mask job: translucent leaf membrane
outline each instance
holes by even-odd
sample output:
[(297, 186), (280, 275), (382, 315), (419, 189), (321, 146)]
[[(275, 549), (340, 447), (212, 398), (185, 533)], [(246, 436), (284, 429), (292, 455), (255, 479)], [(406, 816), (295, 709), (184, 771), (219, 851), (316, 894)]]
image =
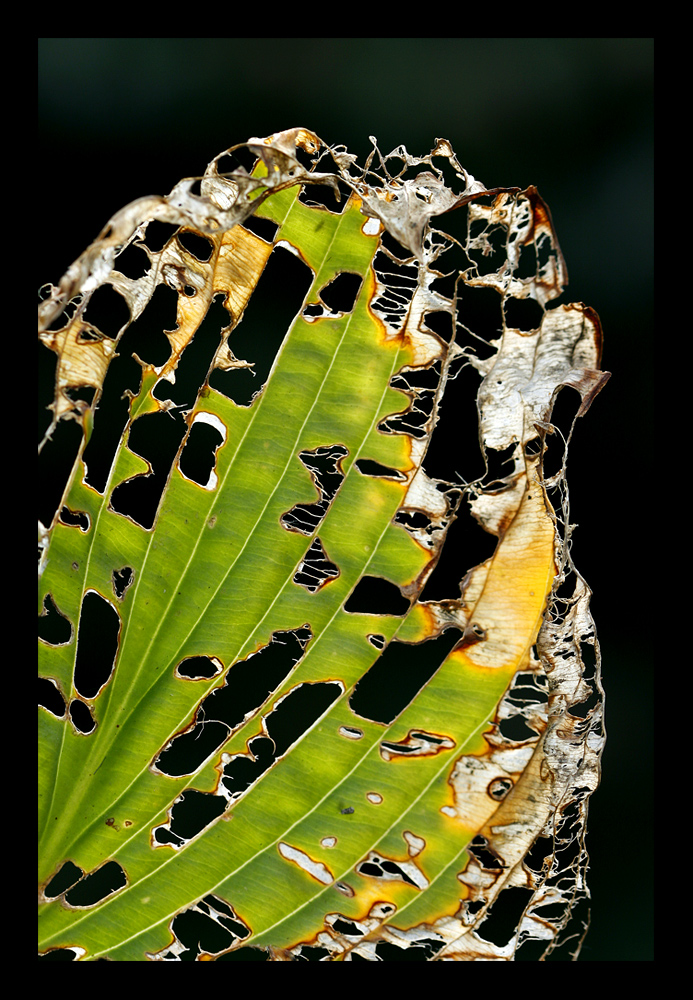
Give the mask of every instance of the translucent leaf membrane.
[[(601, 331), (597, 313), (581, 304), (555, 304), (567, 279), (548, 209), (534, 189), (487, 189), (462, 168), (445, 139), (420, 158), (400, 147), (384, 158), (375, 145), (365, 165), (304, 129), (294, 129), (220, 153), (201, 178), (181, 181), (167, 197), (142, 198), (119, 211), (56, 286), (46, 286), (39, 311), (40, 339), (56, 356), (54, 401), (41, 455), (51, 455), (64, 425), (77, 422), (82, 442), (49, 524), (40, 524), (40, 952), (46, 958), (129, 961), (257, 960), (396, 960), (406, 948), (423, 960), (542, 959), (560, 946), (575, 958), (587, 926), (585, 820), (604, 741), (598, 649), (586, 584), (572, 564), (565, 466), (566, 436), (550, 420), (561, 387), (579, 391), (581, 417), (609, 375), (600, 371)], [(464, 478), (476, 454), (481, 468)]]

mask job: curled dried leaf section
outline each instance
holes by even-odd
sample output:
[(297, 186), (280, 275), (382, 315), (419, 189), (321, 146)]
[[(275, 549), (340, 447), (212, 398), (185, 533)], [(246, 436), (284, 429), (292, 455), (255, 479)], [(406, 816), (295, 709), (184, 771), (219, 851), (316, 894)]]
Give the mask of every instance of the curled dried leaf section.
[[(181, 960), (180, 929), (192, 914), (225, 927), (227, 939), (217, 950), (198, 944), (197, 961), (241, 947), (263, 947), (272, 961), (297, 960), (319, 952), (322, 960), (382, 959), (389, 949), (420, 948), (428, 960), (511, 960), (532, 941), (547, 954), (567, 938), (576, 955), (586, 927), (585, 828), (588, 798), (598, 783), (603, 734), (598, 644), (589, 611), (589, 589), (572, 564), (565, 457), (547, 480), (544, 455), (560, 436), (550, 421), (562, 386), (579, 391), (583, 416), (609, 376), (600, 370), (601, 328), (595, 311), (581, 304), (557, 305), (567, 274), (548, 208), (534, 189), (486, 188), (462, 167), (446, 139), (421, 158), (400, 147), (384, 157), (376, 145), (362, 168), (343, 146), (330, 147), (304, 128), (243, 143), (255, 166), (223, 169), (235, 146), (211, 162), (203, 178), (182, 180), (167, 197), (140, 198), (117, 213), (39, 306), (39, 337), (58, 359), (47, 445), (61, 420), (79, 421), (83, 443), (53, 523), (38, 532), (43, 551), (41, 609), (49, 598), (74, 634), (86, 588), (109, 589), (125, 566), (130, 583), (117, 594), (124, 625), (112, 678), (89, 706), (99, 724), (78, 746), (69, 740), (50, 803), (61, 800), (60, 821), (46, 830), (44, 880), (46, 950), (76, 939), (51, 889), (68, 858), (92, 872), (112, 856), (114, 830), (128, 885), (96, 902), (81, 925), (89, 959), (105, 954), (117, 960)], [(107, 487), (101, 495), (86, 480), (83, 459), (109, 366), (128, 327), (142, 315), (161, 284), (177, 295), (167, 361), (143, 367)], [(213, 373), (247, 372), (254, 365), (233, 351), (234, 336), (276, 248), (287, 248), (311, 273), (311, 286), (267, 378), (246, 406), (229, 402), (214, 388)], [(183, 409), (185, 427), (150, 528), (122, 514), (114, 490), (155, 473), (136, 448), (138, 418), (174, 414), (178, 405), (166, 395), (217, 296), (225, 309), (223, 330), (195, 399)], [(446, 391), (467, 367), (478, 372), (477, 427), (459, 429), (446, 444), (451, 453), (478, 438), (487, 473), (471, 480), (433, 474), (427, 462)], [(399, 647), (431, 649), (447, 635), (457, 638), (421, 680), (388, 717), (360, 700), (370, 681)], [(466, 511), (496, 543), (490, 558), (458, 568), (459, 596), (423, 599), (453, 524)], [(479, 289), (498, 297), (500, 324), (493, 338), (464, 337), (463, 305)], [(265, 670), (279, 644), (296, 649), (265, 689), (233, 716), (233, 678)], [(89, 321), (89, 300), (107, 285), (126, 301), (130, 320), (110, 338)], [(180, 457), (193, 428), (217, 431), (213, 469), (200, 482), (183, 471)], [(499, 944), (484, 929), (507, 888), (525, 889), (528, 902), (511, 938)], [(73, 683), (70, 643), (44, 641), (45, 675), (56, 690), (69, 692)], [(359, 604), (357, 596), (368, 580), (386, 582), (398, 599), (388, 608)], [(119, 257), (132, 245), (145, 251), (150, 267), (137, 279), (119, 271)], [(99, 911), (119, 905), (129, 930), (122, 941), (109, 914), (105, 942)], [(176, 231), (157, 252), (146, 243), (153, 222), (168, 222)], [(358, 278), (344, 307), (328, 304), (344, 273)], [(539, 310), (530, 324), (512, 325), (513, 307), (529, 301)], [(48, 746), (62, 739), (58, 715), (47, 713)], [(80, 833), (89, 795), (89, 809), (109, 818)], [(172, 749), (192, 746), (193, 764), (173, 761)], [(332, 208), (312, 204), (307, 191), (330, 193)], [(186, 234), (203, 238), (209, 253), (192, 254)], [(267, 222), (276, 235), (258, 235), (251, 218)], [(74, 789), (69, 765), (91, 778)], [(165, 869), (173, 853), (179, 875), (169, 880)], [(86, 513), (77, 527), (61, 510)], [(300, 698), (309, 721), (295, 725)], [(455, 211), (466, 225), (444, 229)], [(166, 903), (152, 893), (166, 879)], [(268, 891), (282, 884), (287, 905)], [(68, 554), (72, 575), (59, 576)]]

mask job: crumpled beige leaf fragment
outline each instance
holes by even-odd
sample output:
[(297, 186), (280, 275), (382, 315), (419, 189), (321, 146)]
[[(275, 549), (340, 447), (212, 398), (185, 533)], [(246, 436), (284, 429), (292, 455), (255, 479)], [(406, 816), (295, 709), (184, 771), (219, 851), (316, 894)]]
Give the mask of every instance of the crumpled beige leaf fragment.
[(54, 414), (54, 422), (65, 416), (79, 419), (89, 407), (83, 400), (71, 400), (66, 389), (101, 385), (115, 350), (114, 342), (104, 336), (89, 324), (75, 318), (63, 329), (56, 331), (46, 331), (41, 334), (41, 341), (59, 356), (56, 374), (56, 390), (54, 402), (50, 406)]
[[(545, 312), (539, 329), (528, 332), (505, 328), (497, 353), (486, 361), (471, 361), (485, 376), (478, 395), (480, 415), (480, 432), (487, 446), (501, 451), (518, 441), (523, 446), (537, 436), (536, 424), (544, 422), (560, 385), (572, 385), (583, 393), (594, 388), (593, 380), (587, 373), (596, 371), (601, 351), (601, 328), (594, 312), (580, 304), (558, 306)], [(604, 373), (598, 371), (595, 377), (601, 379)]]

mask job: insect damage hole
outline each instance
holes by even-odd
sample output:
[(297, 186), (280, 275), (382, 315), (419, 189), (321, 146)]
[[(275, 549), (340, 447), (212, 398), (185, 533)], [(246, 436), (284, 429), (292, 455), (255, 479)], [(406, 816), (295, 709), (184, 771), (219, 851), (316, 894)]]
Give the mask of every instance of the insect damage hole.
[(74, 674), (75, 689), (81, 697), (88, 699), (95, 698), (111, 677), (116, 662), (121, 625), (120, 615), (111, 603), (95, 591), (91, 590), (84, 595), (80, 616), (77, 651)]
[(235, 368), (225, 371), (215, 367), (209, 378), (209, 386), (224, 394), (239, 406), (249, 406), (265, 384), (287, 331), (301, 308), (313, 280), (313, 273), (301, 259), (284, 247), (278, 245), (273, 250), (240, 322), (228, 335), (227, 343), (230, 350), (237, 359), (242, 359), (253, 367)]
[(340, 464), (348, 454), (348, 450), (343, 445), (336, 444), (320, 447), (312, 451), (301, 451), (298, 458), (310, 473), (320, 498), (316, 503), (296, 505), (281, 516), (280, 522), (285, 529), (310, 536), (319, 528), (345, 477)]
[(118, 570), (113, 570), (111, 575), (114, 594), (118, 600), (122, 600), (128, 590), (134, 581), (134, 569), (129, 566), (125, 566)]
[(392, 640), (373, 665), (357, 683), (349, 700), (350, 708), (361, 718), (388, 725), (398, 716), (432, 677), (461, 637), (461, 630), (451, 627), (437, 637), (418, 644), (410, 644)]
[(340, 572), (338, 567), (330, 561), (320, 539), (316, 537), (311, 544), (293, 579), (294, 583), (304, 587), (309, 593), (314, 593), (323, 586), (339, 576)]
[(196, 483), (204, 489), (210, 491), (216, 488), (218, 480), (215, 470), (217, 451), (226, 442), (226, 427), (216, 415), (203, 411), (195, 414), (191, 428), (179, 459), (179, 470), (184, 477)]
[(118, 890), (125, 887), (128, 883), (125, 872), (121, 865), (114, 861), (108, 861), (97, 869), (83, 878), (67, 891), (64, 898), (70, 908), (85, 908), (93, 906)]
[[(231, 666), (220, 686), (213, 689), (202, 701), (195, 715), (195, 721), (183, 731), (174, 736), (158, 755), (152, 766), (155, 771), (175, 777), (194, 773), (252, 713), (258, 710), (271, 692), (276, 690), (301, 660), (312, 634), (308, 625), (292, 630), (274, 632), (270, 643)], [(176, 675), (193, 679), (221, 662), (217, 659), (197, 656), (185, 659), (176, 668)]]
[(76, 732), (85, 736), (90, 734), (96, 729), (96, 724), (89, 706), (84, 702), (77, 698), (70, 701), (69, 710), (69, 716)]
[[(189, 961), (202, 960), (207, 956), (219, 955), (235, 946), (250, 935), (251, 929), (232, 907), (222, 898), (210, 894), (179, 913), (173, 919), (170, 926), (175, 941), (159, 953), (145, 955), (149, 960), (170, 961)], [(239, 953), (245, 955), (246, 948)]]
[(322, 288), (319, 294), (322, 301), (330, 310), (332, 314), (339, 314), (350, 313), (354, 307), (363, 282), (362, 275), (346, 272), (341, 272), (335, 278)]
[(304, 735), (344, 692), (344, 685), (337, 681), (300, 683), (279, 700), (263, 720), (263, 735), (259, 735), (248, 742), (248, 753), (237, 754), (225, 763), (222, 782), (219, 791), (227, 795), (231, 800), (239, 797), (277, 760), (286, 754), (295, 743)]
[(73, 627), (70, 621), (58, 608), (51, 594), (48, 593), (44, 596), (42, 610), (39, 616), (39, 638), (47, 644), (56, 646), (69, 644), (72, 640), (73, 634)]
[(39, 697), (38, 702), (40, 707), (42, 707), (58, 718), (65, 718), (66, 703), (64, 698), (56, 681), (51, 678), (47, 678), (39, 677)]

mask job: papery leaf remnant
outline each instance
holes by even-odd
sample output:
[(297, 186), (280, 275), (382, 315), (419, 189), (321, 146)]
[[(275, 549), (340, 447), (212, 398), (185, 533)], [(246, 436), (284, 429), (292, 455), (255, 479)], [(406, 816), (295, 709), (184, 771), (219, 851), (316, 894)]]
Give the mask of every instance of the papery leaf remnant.
[[(67, 419), (82, 426), (80, 449), (51, 523), (40, 527), (40, 953), (128, 961), (232, 958), (240, 948), (268, 960), (388, 960), (413, 947), (424, 960), (545, 958), (560, 945), (576, 957), (588, 923), (584, 834), (588, 799), (597, 786), (604, 735), (598, 646), (589, 608), (590, 589), (572, 564), (564, 439), (551, 419), (562, 386), (580, 392), (582, 416), (609, 375), (600, 371), (601, 331), (597, 313), (581, 304), (556, 305), (567, 276), (547, 207), (534, 189), (486, 188), (462, 168), (447, 140), (420, 158), (401, 147), (383, 158), (375, 145), (363, 169), (343, 147), (328, 147), (310, 131), (295, 129), (224, 151), (199, 179), (182, 180), (167, 197), (142, 198), (119, 212), (55, 287), (47, 286), (39, 310), (40, 339), (56, 356), (55, 393), (44, 452)], [(460, 523), (491, 543), (483, 559), (450, 541)], [(458, 385), (470, 390), (478, 420), (455, 418)], [(143, 324), (159, 300), (174, 307), (162, 333)], [(451, 549), (455, 585), (442, 596), (439, 583)], [(105, 304), (124, 318), (108, 333), (99, 320)], [(287, 301), (289, 320), (252, 310)], [(479, 302), (496, 320), (475, 326)], [(151, 237), (165, 223), (163, 246)]]

